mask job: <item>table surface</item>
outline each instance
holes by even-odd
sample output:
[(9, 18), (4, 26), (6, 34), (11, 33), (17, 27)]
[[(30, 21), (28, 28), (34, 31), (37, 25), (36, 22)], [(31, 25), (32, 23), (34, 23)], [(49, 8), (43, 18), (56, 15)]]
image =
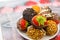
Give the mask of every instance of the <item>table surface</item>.
[(0, 26), (0, 40), (3, 40), (2, 34), (1, 25)]
[[(16, 32), (15, 27), (6, 27), (11, 25), (9, 25), (9, 22), (8, 25), (7, 24), (2, 26), (2, 23), (1, 23), (1, 30), (2, 30), (3, 40), (26, 40), (18, 34), (18, 33)], [(21, 16), (21, 12), (19, 13), (18, 11), (17, 13), (13, 13), (13, 15), (12, 14), (9, 14), (13, 16), (13, 19), (12, 20), (15, 20), (16, 18)], [(58, 13), (60, 15), (59, 13), (60, 13), (59, 10), (60, 10), (60, 7), (51, 7), (52, 10), (53, 10), (53, 12), (55, 12)], [(20, 16), (16, 16), (16, 14), (18, 15), (19, 14)], [(2, 16), (1, 19), (3, 19)], [(56, 11), (56, 10), (58, 10)], [(3, 21), (2, 21), (3, 22)], [(60, 33), (59, 34), (60, 34)]]
[[(0, 40), (26, 40), (24, 38), (19, 35), (16, 31), (14, 27), (13, 28), (11, 27), (4, 27), (7, 25), (3, 26), (0, 25)], [(19, 1), (15, 1), (11, 2), (12, 1), (8, 2), (1, 2), (0, 0), (0, 8), (3, 7), (7, 6), (8, 7), (13, 7), (13, 8), (17, 6), (18, 5), (24, 5), (24, 2), (28, 1), (26, 0), (22, 1), (24, 0), (17, 0)], [(55, 12), (56, 12), (60, 15), (59, 12), (60, 14), (60, 7), (55, 8), (53, 7), (50, 8)], [(51, 0), (52, 3), (54, 0)], [(1, 23), (1, 18), (0, 21)], [(36, 1), (37, 1), (38, 0), (36, 0)], [(52, 6), (53, 6), (53, 5), (52, 4)], [(58, 11), (56, 11), (56, 10), (57, 10)], [(59, 34), (60, 34), (60, 33), (59, 32)]]

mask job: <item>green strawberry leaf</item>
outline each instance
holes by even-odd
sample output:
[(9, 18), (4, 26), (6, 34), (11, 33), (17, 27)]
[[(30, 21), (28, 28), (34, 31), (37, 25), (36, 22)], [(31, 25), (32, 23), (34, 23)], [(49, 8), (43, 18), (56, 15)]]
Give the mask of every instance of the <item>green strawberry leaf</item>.
[(30, 25), (27, 21), (26, 23), (26, 27), (28, 27)]
[(40, 27), (40, 23), (42, 25), (44, 25), (44, 23), (46, 20), (46, 18), (42, 16), (37, 16), (36, 20), (38, 21)]

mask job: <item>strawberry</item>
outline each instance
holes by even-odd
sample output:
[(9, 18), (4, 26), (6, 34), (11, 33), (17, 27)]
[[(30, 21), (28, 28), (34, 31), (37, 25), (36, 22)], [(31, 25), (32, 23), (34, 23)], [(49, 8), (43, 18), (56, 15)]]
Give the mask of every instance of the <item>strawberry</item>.
[(36, 15), (37, 13), (31, 8), (26, 8), (23, 12), (23, 18), (30, 22), (31, 22), (32, 17)]
[(19, 24), (20, 24), (19, 28), (22, 30), (26, 30), (29, 24), (26, 20), (22, 18), (21, 20), (20, 18)]
[(60, 40), (60, 35), (57, 35), (55, 39), (56, 40)]
[(55, 24), (59, 24), (59, 20), (53, 20), (57, 23)]
[(48, 24), (47, 20), (45, 23), (44, 21), (44, 25), (47, 25)]
[(38, 27), (45, 24), (46, 20), (46, 17), (45, 17), (41, 15), (37, 15), (32, 18), (32, 23), (36, 26)]
[(37, 3), (33, 1), (29, 1), (24, 4), (27, 6), (36, 5)]
[(49, 40), (60, 40), (60, 35), (57, 35), (55, 38)]
[(36, 15), (32, 20), (32, 21), (36, 26), (40, 25), (38, 23), (38, 21), (36, 21)]
[(39, 2), (43, 4), (48, 3), (51, 1), (49, 0), (40, 0)]

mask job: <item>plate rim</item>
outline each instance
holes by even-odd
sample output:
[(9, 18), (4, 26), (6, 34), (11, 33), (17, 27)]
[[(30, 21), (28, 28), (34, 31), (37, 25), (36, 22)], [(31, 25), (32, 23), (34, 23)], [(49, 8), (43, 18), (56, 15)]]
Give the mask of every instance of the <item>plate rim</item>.
[[(21, 33), (17, 27), (16, 26), (16, 30), (18, 33), (19, 34), (23, 37), (29, 40), (33, 40), (31, 38), (27, 37)], [(48, 40), (54, 38), (59, 32), (59, 23), (57, 26), (58, 28), (57, 33), (56, 31), (55, 35), (51, 36), (53, 37), (47, 38)]]

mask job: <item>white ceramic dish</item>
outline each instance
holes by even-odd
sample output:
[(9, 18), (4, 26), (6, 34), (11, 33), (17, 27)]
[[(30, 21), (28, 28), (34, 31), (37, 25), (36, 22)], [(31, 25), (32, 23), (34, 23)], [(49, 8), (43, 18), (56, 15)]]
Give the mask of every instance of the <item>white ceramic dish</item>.
[[(58, 34), (59, 30), (59, 24), (57, 25), (58, 29), (55, 35), (51, 36), (46, 36), (39, 40), (48, 40), (53, 38)], [(16, 29), (18, 34), (19, 34), (23, 37), (29, 40), (33, 40), (27, 36), (27, 34), (21, 31), (17, 28)], [(23, 17), (20, 17), (17, 21), (21, 18)], [(28, 8), (30, 8), (29, 6)], [(17, 24), (16, 23), (16, 25), (17, 25)]]
[[(23, 17), (20, 16), (16, 19), (11, 21), (13, 25), (11, 26), (16, 27), (16, 30), (18, 34), (25, 38), (29, 40), (33, 40), (31, 39), (26, 35), (27, 34), (21, 31), (17, 28), (17, 21), (21, 18)], [(39, 40), (48, 40), (53, 38), (58, 34), (59, 30), (59, 23), (58, 25), (58, 29), (55, 35), (51, 36), (46, 36)], [(6, 26), (7, 26), (7, 25), (6, 24)]]
[[(57, 25), (58, 29), (55, 35), (51, 36), (45, 36), (41, 39), (39, 40), (48, 40), (53, 38), (58, 34), (59, 30), (59, 24)], [(27, 36), (27, 34), (21, 31), (17, 28), (16, 29), (18, 34), (19, 34), (23, 37), (29, 40), (33, 40)]]

